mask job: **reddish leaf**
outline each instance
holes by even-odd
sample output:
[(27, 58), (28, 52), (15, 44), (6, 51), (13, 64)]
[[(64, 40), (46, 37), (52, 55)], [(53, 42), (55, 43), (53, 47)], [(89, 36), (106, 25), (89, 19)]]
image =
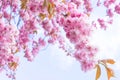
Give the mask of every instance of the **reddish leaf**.
[(49, 14), (48, 18), (49, 16), (49, 19), (53, 16), (54, 12), (54, 4), (49, 2), (47, 8)]
[(111, 77), (114, 77), (114, 73), (112, 69), (107, 67), (106, 66), (107, 76), (108, 76), (108, 80), (110, 80)]
[(116, 62), (112, 59), (107, 59), (106, 62), (110, 64), (114, 64)]
[(8, 64), (11, 69), (14, 70), (17, 68), (18, 64), (16, 62), (12, 62)]
[(104, 63), (104, 64), (109, 63), (110, 64), (114, 64), (116, 62), (112, 59), (105, 59), (100, 61)]
[(27, 5), (28, 0), (21, 0), (21, 9), (25, 9), (26, 7), (26, 3)]
[(65, 3), (65, 0), (62, 0), (63, 3)]
[(96, 65), (97, 71), (96, 72), (96, 76), (95, 80), (99, 80), (97, 79), (99, 78), (101, 74), (101, 70), (99, 65)]
[(48, 5), (48, 1), (46, 0), (44, 0), (43, 4), (43, 8), (47, 6)]
[(46, 17), (46, 14), (44, 14), (40, 13), (39, 16), (42, 20)]

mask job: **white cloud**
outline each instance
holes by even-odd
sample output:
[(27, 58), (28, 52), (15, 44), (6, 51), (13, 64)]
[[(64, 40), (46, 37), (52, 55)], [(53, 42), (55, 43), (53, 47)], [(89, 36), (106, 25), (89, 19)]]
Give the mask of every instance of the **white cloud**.
[(57, 48), (56, 44), (55, 46), (51, 46), (50, 49), (50, 54), (51, 58), (55, 61), (55, 65), (60, 69), (64, 70), (68, 70), (71, 68), (69, 67), (73, 67), (72, 66), (75, 61), (76, 60), (72, 57), (68, 56), (65, 55), (68, 53), (66, 53), (62, 50), (58, 48)]
[(106, 31), (99, 29), (95, 31), (91, 39), (91, 43), (95, 45), (99, 48), (99, 53), (98, 51), (97, 57), (98, 59), (109, 58), (114, 58), (115, 59), (118, 55), (120, 57), (119, 51), (120, 49), (120, 23), (119, 25), (120, 17), (119, 19), (120, 15), (119, 17), (114, 17), (114, 24), (109, 27), (108, 27)]

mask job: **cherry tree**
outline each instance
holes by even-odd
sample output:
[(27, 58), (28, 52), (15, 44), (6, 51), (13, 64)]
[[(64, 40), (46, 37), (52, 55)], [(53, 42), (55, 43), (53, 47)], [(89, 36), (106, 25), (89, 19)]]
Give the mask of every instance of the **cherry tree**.
[[(79, 62), (81, 66), (81, 70), (86, 72), (87, 71), (92, 69), (97, 68), (95, 80), (96, 80), (100, 77), (101, 71), (100, 67), (101, 63), (104, 67), (105, 66), (108, 77), (108, 80), (110, 80), (110, 78), (114, 76), (113, 70), (106, 65), (109, 64), (113, 64), (116, 62), (115, 61), (111, 59), (97, 60), (96, 61), (95, 56), (99, 51), (99, 49), (91, 44), (89, 39), (91, 36), (93, 31), (97, 29), (97, 28), (101, 28), (101, 30), (106, 30), (108, 26), (112, 24), (114, 20), (113, 21), (113, 16), (119, 15), (120, 13), (120, 5), (119, 0), (88, 0), (0, 0), (0, 53), (0, 71), (6, 71), (6, 75), (10, 78), (15, 79), (15, 77), (14, 73), (19, 65), (19, 60), (20, 56), (17, 55), (24, 52), (24, 57), (29, 61), (33, 61), (34, 59), (38, 54), (41, 49), (45, 48), (48, 44), (52, 44), (53, 45), (57, 44), (59, 48), (66, 52), (68, 54), (65, 56), (69, 56), (74, 58)], [(95, 7), (100, 8), (98, 7), (103, 7), (105, 8), (104, 15), (105, 19), (101, 17), (97, 17), (95, 20), (91, 20), (92, 18), (93, 12), (95, 11)], [(73, 45), (73, 49), (69, 48), (72, 47), (67, 43), (66, 39)]]

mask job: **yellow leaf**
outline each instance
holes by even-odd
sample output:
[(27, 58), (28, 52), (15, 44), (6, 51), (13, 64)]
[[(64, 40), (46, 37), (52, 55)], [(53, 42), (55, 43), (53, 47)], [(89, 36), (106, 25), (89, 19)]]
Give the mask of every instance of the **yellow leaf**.
[(96, 65), (97, 71), (96, 72), (96, 76), (95, 80), (99, 80), (97, 79), (99, 78), (101, 74), (101, 70), (99, 65)]
[(39, 16), (42, 20), (46, 17), (46, 14), (44, 14), (40, 13)]
[(49, 14), (48, 17), (50, 20), (52, 18), (52, 14)]
[(3, 14), (0, 13), (0, 20), (2, 18)]
[(116, 62), (112, 59), (105, 59), (100, 61), (104, 63), (104, 64), (109, 63), (110, 64), (114, 64)]
[(50, 15), (52, 11), (52, 7), (53, 8), (51, 3), (49, 3), (48, 6), (48, 12)]
[(47, 0), (44, 0), (43, 4), (43, 8), (47, 6), (48, 4)]
[(21, 9), (25, 9), (26, 7), (26, 3), (27, 5), (28, 0), (21, 0)]
[(17, 68), (18, 64), (16, 62), (12, 62), (8, 64), (11, 69), (14, 70)]
[(54, 4), (49, 2), (48, 5), (47, 9), (49, 14), (48, 18), (49, 16), (49, 19), (53, 16), (54, 12)]
[(18, 50), (20, 49), (16, 49), (15, 52), (12, 53), (15, 54), (20, 51)]
[(37, 34), (37, 30), (35, 30), (34, 33)]
[(63, 3), (65, 3), (65, 0), (62, 0)]
[(19, 52), (19, 49), (16, 49), (15, 53)]
[(116, 62), (112, 59), (107, 59), (106, 62), (110, 64), (114, 64)]
[(114, 77), (114, 73), (112, 69), (107, 67), (106, 66), (107, 76), (108, 76), (108, 80), (110, 80), (111, 77)]

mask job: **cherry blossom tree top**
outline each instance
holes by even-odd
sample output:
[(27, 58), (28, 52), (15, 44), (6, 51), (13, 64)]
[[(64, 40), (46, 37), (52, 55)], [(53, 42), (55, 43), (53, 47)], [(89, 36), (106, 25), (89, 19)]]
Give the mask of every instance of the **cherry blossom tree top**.
[[(70, 56), (76, 59), (80, 63), (82, 71), (87, 71), (93, 69), (96, 65), (98, 70), (97, 74), (98, 73), (100, 72), (99, 65), (97, 64), (101, 63), (107, 66), (106, 62), (107, 63), (115, 62), (112, 60), (95, 60), (95, 56), (98, 51), (98, 48), (90, 44), (89, 38), (92, 34), (93, 30), (97, 27), (101, 27), (99, 28), (106, 30), (107, 26), (107, 24), (112, 24), (114, 14), (120, 14), (120, 3), (115, 0), (97, 0), (93, 5), (93, 0), (0, 0), (0, 52), (0, 69), (1, 71), (6, 70), (7, 75), (9, 77), (14, 79), (15, 78), (14, 74), (7, 72), (8, 69), (10, 71), (14, 73), (19, 63), (19, 58), (21, 57), (16, 55), (19, 54), (24, 51), (24, 56), (28, 61), (32, 61), (42, 48), (46, 47), (46, 45), (51, 44), (53, 45), (58, 44), (58, 47), (64, 50), (67, 54), (66, 56)], [(104, 6), (106, 14), (105, 15), (107, 18), (107, 20), (103, 19), (104, 18), (99, 17), (95, 20), (91, 21), (92, 16), (91, 15), (95, 9), (94, 10), (94, 5), (95, 3), (95, 7), (97, 7)], [(70, 42), (74, 47), (72, 51), (67, 48), (70, 47), (67, 43), (66, 39), (68, 39)], [(112, 71), (107, 67), (106, 67), (107, 71)], [(99, 73), (96, 78), (96, 80), (99, 78)], [(95, 25), (99, 23), (99, 26)]]

